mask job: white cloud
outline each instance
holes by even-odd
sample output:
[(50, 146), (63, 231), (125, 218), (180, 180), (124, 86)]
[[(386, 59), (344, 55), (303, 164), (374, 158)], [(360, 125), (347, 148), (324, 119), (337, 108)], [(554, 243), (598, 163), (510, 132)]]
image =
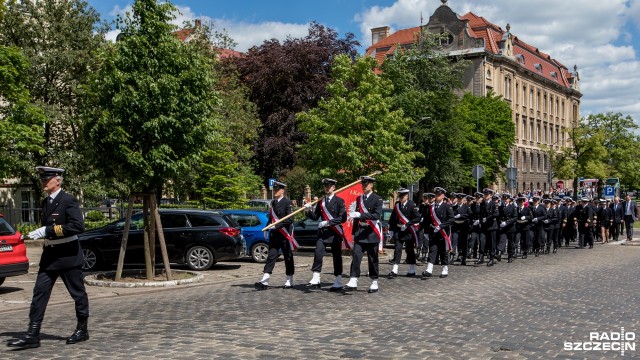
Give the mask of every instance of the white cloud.
[[(451, 0), (448, 4), (457, 14), (462, 15), (470, 11), (503, 28), (509, 23), (512, 32), (522, 40), (549, 54), (572, 70), (574, 63), (578, 65), (581, 77), (581, 88), (583, 95), (581, 106), (582, 114), (617, 111), (630, 115), (640, 124), (640, 61), (637, 48), (633, 46), (634, 37), (640, 36), (640, 0), (585, 0), (573, 1), (539, 0), (535, 1), (515, 0), (497, 2), (493, 0)], [(417, 15), (421, 10), (426, 22), (437, 6), (441, 6), (440, 1), (398, 0), (388, 7), (375, 6), (357, 15), (355, 19), (360, 25), (362, 43), (368, 46), (371, 41), (370, 28), (390, 25), (394, 30), (418, 25)], [(631, 26), (633, 30), (629, 32), (624, 26)]]
[[(285, 40), (288, 36), (296, 38), (308, 35), (309, 23), (302, 24), (288, 23), (273, 21), (257, 23), (251, 23), (226, 19), (216, 19), (200, 14), (194, 13), (190, 7), (177, 5), (178, 12), (175, 19), (170, 22), (180, 27), (187, 21), (192, 21), (199, 18), (204, 23), (213, 23), (216, 30), (220, 31), (226, 29), (229, 35), (237, 44), (235, 50), (242, 51), (246, 51), (253, 46), (260, 45), (266, 40), (277, 39), (281, 41)], [(127, 12), (131, 13), (132, 9), (131, 5), (127, 5), (123, 9), (116, 5), (109, 15), (113, 17), (119, 15), (123, 16)], [(106, 36), (108, 40), (114, 41), (120, 31), (115, 29), (108, 32)]]

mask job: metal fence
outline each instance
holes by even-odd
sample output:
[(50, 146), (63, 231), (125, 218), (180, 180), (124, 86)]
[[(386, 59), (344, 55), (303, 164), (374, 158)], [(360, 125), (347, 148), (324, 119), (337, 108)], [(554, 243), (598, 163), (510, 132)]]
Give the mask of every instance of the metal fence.
[[(15, 207), (8, 205), (0, 205), (0, 212), (8, 223), (15, 227), (19, 224), (41, 224), (41, 208), (31, 208)], [(85, 207), (81, 209), (85, 218), (88, 213), (95, 210), (101, 212), (103, 215), (105, 220), (114, 221), (123, 217), (124, 217), (124, 210), (119, 207)]]

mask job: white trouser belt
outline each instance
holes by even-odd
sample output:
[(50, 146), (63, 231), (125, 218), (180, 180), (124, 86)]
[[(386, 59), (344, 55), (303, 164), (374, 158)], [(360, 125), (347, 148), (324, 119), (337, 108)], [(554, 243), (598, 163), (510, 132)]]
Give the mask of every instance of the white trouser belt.
[(78, 235), (73, 235), (73, 236), (57, 239), (44, 239), (44, 246), (50, 246), (57, 245), (74, 241), (78, 239)]

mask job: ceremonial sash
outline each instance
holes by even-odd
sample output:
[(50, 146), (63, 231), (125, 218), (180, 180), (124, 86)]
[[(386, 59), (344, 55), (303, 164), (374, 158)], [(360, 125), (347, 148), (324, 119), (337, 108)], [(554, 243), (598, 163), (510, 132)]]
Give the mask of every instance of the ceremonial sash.
[[(342, 226), (340, 224), (334, 225), (329, 227), (343, 239), (341, 247), (343, 249), (347, 249), (351, 250), (353, 247), (350, 241), (346, 237), (343, 230)], [(320, 201), (320, 207), (322, 215), (324, 220), (329, 222), (334, 219), (326, 207), (324, 199)]]
[[(441, 226), (441, 222), (440, 220), (435, 213), (435, 206), (433, 203), (431, 206), (430, 213), (432, 221), (439, 227)], [(440, 228), (439, 232), (443, 237), (445, 239), (447, 252), (448, 250), (449, 252), (452, 248), (450, 237), (448, 236), (444, 230), (444, 229)]]
[[(367, 219), (366, 222), (374, 231), (379, 238), (379, 250), (382, 251), (384, 247), (383, 240), (382, 230), (381, 229), (379, 220), (371, 220)], [(369, 212), (365, 206), (364, 201), (364, 195), (358, 198), (358, 209), (360, 213), (369, 213)]]
[[(291, 250), (297, 250), (299, 246), (299, 245), (293, 236), (293, 229), (291, 234), (289, 234), (289, 233), (285, 227), (282, 227), (277, 229), (288, 241), (290, 245)], [(273, 206), (272, 206), (270, 210), (271, 218), (273, 224), (279, 220), (274, 211)]]
[[(400, 205), (397, 201), (394, 208), (397, 216), (400, 221), (403, 225), (407, 225), (409, 221), (409, 219), (404, 215), (400, 209)], [(414, 237), (415, 245), (416, 247), (418, 244), (418, 234), (414, 226), (409, 225), (408, 228)]]

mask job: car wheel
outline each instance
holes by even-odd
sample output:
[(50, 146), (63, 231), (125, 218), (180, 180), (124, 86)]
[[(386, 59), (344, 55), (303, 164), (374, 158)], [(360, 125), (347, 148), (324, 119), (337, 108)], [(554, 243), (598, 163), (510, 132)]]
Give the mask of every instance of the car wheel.
[(258, 263), (265, 263), (267, 259), (269, 250), (268, 244), (260, 242), (253, 245), (250, 253), (253, 260), (254, 261)]
[(84, 262), (82, 268), (83, 271), (94, 271), (99, 267), (100, 263), (100, 259), (97, 252), (93, 249), (89, 247), (82, 249), (83, 254), (84, 258)]
[(6, 278), (4, 277), (0, 277), (0, 284), (1, 286), (4, 282)]
[(190, 248), (186, 251), (185, 261), (187, 265), (191, 270), (200, 271), (208, 270), (210, 268), (215, 264), (215, 258), (213, 252), (207, 247), (198, 245)]

